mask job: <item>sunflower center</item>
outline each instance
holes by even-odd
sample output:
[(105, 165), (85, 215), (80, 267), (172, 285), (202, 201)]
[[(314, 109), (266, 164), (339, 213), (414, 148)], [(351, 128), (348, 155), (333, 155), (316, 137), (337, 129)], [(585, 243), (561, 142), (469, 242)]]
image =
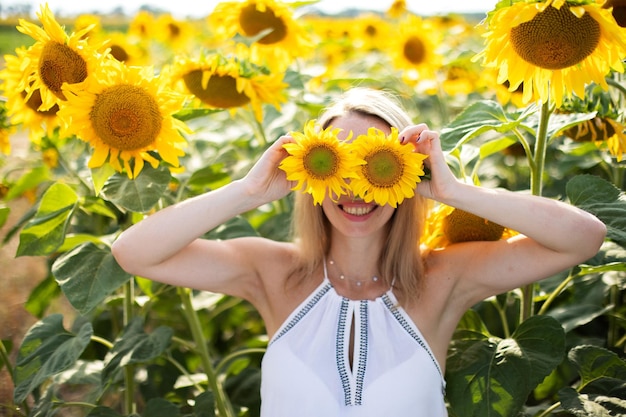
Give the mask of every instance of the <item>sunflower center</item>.
[(363, 168), (363, 174), (370, 183), (376, 186), (384, 188), (393, 187), (399, 180), (402, 177), (404, 170), (403, 162), (396, 153), (390, 150), (384, 149), (374, 152), (365, 158), (366, 164)]
[(538, 67), (550, 70), (558, 70), (576, 65), (592, 53), (596, 48), (600, 40), (601, 32), (599, 23), (586, 12), (580, 19), (571, 12), (566, 4), (559, 9), (549, 6), (543, 12), (539, 13), (531, 20), (511, 29), (510, 36), (513, 49), (524, 60)]
[(40, 56), (39, 65), (39, 73), (42, 81), (48, 89), (61, 99), (66, 100), (60, 88), (64, 82), (71, 84), (78, 83), (84, 81), (88, 74), (86, 61), (75, 51), (68, 46), (57, 42), (48, 42), (43, 48)]
[(265, 11), (257, 10), (255, 2), (242, 8), (239, 18), (240, 25), (246, 36), (255, 36), (267, 29), (271, 29), (271, 32), (261, 38), (258, 42), (267, 45), (278, 43), (286, 37), (287, 33), (287, 28), (284, 21), (275, 15), (274, 11), (267, 7)]
[(338, 171), (339, 165), (339, 161), (337, 153), (330, 147), (324, 144), (320, 144), (310, 149), (303, 159), (303, 165), (308, 175), (316, 179), (325, 179), (330, 177)]
[(229, 75), (211, 75), (206, 87), (202, 86), (203, 70), (193, 70), (183, 76), (183, 79), (190, 92), (200, 99), (204, 103), (217, 108), (227, 108), (240, 107), (249, 103), (250, 99), (247, 95), (237, 90), (237, 82), (235, 78)]
[(405, 41), (403, 51), (404, 56), (407, 60), (413, 64), (420, 64), (424, 62), (426, 53), (426, 49), (424, 44), (422, 40), (418, 37), (412, 36)]
[(90, 120), (97, 135), (106, 145), (124, 151), (131, 151), (144, 148), (155, 141), (161, 129), (162, 118), (158, 104), (154, 97), (139, 87), (131, 85), (116, 85), (106, 89), (99, 94), (90, 113)]
[(115, 44), (110, 47), (110, 53), (117, 61), (121, 62), (125, 62), (129, 59), (129, 55), (125, 49), (121, 46)]

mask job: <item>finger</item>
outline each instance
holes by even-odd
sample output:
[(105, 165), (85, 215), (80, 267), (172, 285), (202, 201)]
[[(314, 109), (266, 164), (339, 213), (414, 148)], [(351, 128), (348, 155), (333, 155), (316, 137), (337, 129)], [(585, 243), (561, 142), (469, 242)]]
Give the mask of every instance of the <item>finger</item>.
[(415, 143), (417, 139), (423, 131), (428, 130), (428, 126), (424, 123), (420, 123), (422, 124), (412, 125), (408, 126), (402, 130), (399, 134), (400, 143), (404, 144), (412, 142)]

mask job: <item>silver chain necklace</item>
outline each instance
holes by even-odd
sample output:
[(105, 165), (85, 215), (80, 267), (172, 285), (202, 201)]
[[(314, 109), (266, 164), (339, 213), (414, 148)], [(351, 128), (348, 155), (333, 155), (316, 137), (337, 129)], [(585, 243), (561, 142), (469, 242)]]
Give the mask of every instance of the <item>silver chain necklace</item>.
[[(362, 288), (364, 284), (367, 280), (359, 280), (349, 279), (340, 269), (336, 263), (333, 259), (329, 259), (329, 264), (334, 267), (339, 274), (339, 279), (343, 281), (347, 281), (351, 283), (354, 283), (358, 288)], [(379, 281), (379, 277), (377, 275), (373, 275), (370, 280), (373, 282), (375, 282)]]

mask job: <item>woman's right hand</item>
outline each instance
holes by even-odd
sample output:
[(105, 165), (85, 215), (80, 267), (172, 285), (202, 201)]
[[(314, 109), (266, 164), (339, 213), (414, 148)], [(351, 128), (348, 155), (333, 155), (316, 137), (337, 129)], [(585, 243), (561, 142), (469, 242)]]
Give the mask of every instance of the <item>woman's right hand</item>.
[(288, 152), (283, 147), (284, 144), (294, 142), (294, 139), (290, 136), (281, 136), (265, 151), (261, 157), (242, 180), (249, 195), (257, 196), (266, 203), (279, 199), (287, 195), (296, 184), (296, 182), (287, 180), (285, 172), (279, 168), (281, 161), (288, 156)]

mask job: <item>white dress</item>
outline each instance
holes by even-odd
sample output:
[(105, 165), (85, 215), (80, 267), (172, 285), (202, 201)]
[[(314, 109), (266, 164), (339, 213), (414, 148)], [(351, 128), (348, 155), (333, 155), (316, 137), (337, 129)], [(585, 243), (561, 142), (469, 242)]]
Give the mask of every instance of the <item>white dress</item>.
[[(319, 287), (289, 316), (270, 341), (262, 363), (261, 417), (347, 417), (368, 416), (401, 417), (446, 417), (447, 413), (444, 400), (445, 382), (439, 365), (419, 330), (398, 303), (391, 290), (374, 300), (352, 300), (339, 295), (329, 281), (325, 267), (325, 277)], [(351, 328), (354, 332), (353, 356), (351, 361), (349, 348)]]

